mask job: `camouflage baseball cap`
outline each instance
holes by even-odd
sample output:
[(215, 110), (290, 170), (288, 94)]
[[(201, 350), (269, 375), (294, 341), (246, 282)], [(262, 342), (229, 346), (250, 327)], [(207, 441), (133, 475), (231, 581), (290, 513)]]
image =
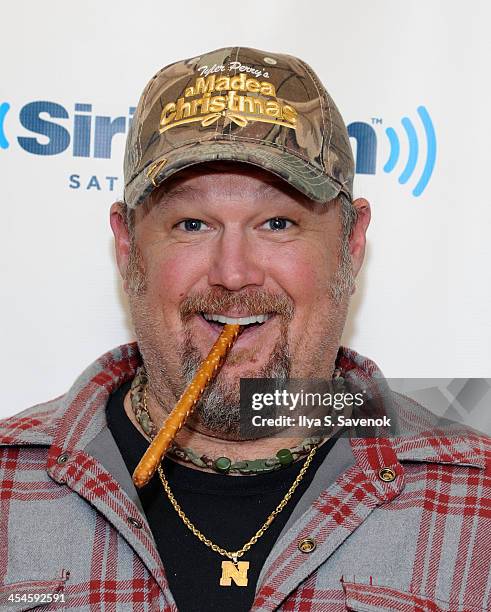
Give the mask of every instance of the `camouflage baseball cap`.
[(160, 70), (147, 85), (138, 104), (127, 139), (124, 165), (125, 203), (134, 209), (162, 182), (180, 170), (200, 163), (218, 160), (229, 160), (249, 163), (272, 172), (315, 201), (326, 202), (343, 192), (351, 201), (354, 165), (347, 129), (334, 102), (310, 67), (297, 57), (240, 47), (216, 50), (191, 59), (176, 62)]

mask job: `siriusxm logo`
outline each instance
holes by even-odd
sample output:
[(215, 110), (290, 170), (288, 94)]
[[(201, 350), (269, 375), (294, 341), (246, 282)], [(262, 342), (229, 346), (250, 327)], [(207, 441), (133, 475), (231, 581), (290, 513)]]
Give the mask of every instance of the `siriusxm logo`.
[[(22, 149), (32, 154), (47, 156), (60, 154), (66, 150), (72, 145), (72, 153), (74, 157), (90, 157), (92, 152), (94, 158), (110, 158), (113, 137), (117, 134), (125, 134), (136, 107), (129, 107), (129, 117), (122, 116), (114, 118), (106, 116), (96, 116), (92, 128), (92, 104), (76, 103), (74, 109), (73, 122), (70, 130), (57, 120), (65, 120), (70, 119), (70, 113), (65, 107), (57, 103), (48, 101), (33, 101), (22, 107), (19, 114), (19, 120), (22, 126), (34, 134), (44, 136), (43, 140), (33, 136), (19, 136), (17, 140)], [(10, 107), (9, 103), (2, 103), (0, 107), (0, 147), (7, 148), (9, 143), (5, 134), (4, 123), (5, 117)], [(47, 143), (42, 141), (47, 138)]]
[[(35, 155), (50, 156), (57, 155), (69, 150), (74, 157), (90, 157), (102, 159), (111, 159), (113, 137), (127, 132), (136, 107), (129, 107), (128, 115), (115, 117), (93, 115), (91, 103), (75, 103), (72, 115), (62, 104), (49, 101), (32, 101), (23, 106), (19, 113), (19, 122), (31, 135), (23, 135), (16, 138), (18, 145), (27, 152)], [(356, 173), (361, 174), (376, 174), (378, 141), (380, 136), (377, 131), (383, 119), (373, 118), (371, 124), (366, 122), (354, 122), (348, 125), (349, 136), (356, 142)], [(417, 111), (425, 138), (425, 157), (421, 174), (415, 178), (415, 184), (412, 190), (413, 196), (418, 197), (423, 193), (430, 179), (435, 165), (436, 155), (436, 140), (434, 127), (429, 114), (424, 106), (419, 106)], [(398, 178), (400, 184), (405, 185), (414, 175), (418, 161), (421, 156), (420, 142), (414, 124), (408, 117), (404, 117), (401, 122), (408, 144), (407, 160)], [(394, 128), (389, 127), (384, 130), (389, 153), (382, 169), (387, 173), (394, 172), (401, 156), (401, 146), (398, 134)], [(0, 104), (0, 149), (7, 149), (10, 145), (5, 129), (5, 119), (11, 107), (9, 103), (4, 102)], [(80, 188), (79, 175), (70, 175), (70, 188)], [(94, 187), (100, 188), (98, 179), (95, 175), (88, 184), (87, 189)], [(115, 177), (105, 177), (113, 179), (109, 184), (112, 191)]]
[[(355, 138), (357, 146), (356, 155), (356, 172), (363, 174), (375, 174), (376, 170), (377, 144), (377, 135), (373, 126), (382, 123), (382, 119), (372, 118), (372, 125), (362, 122), (351, 123), (348, 127), (349, 136)], [(431, 177), (436, 162), (436, 139), (434, 127), (428, 112), (424, 106), (418, 106), (417, 111), (420, 118), (426, 139), (426, 156), (424, 160), (424, 167), (412, 192), (413, 196), (418, 197), (423, 193)], [(398, 179), (400, 184), (406, 184), (414, 173), (420, 153), (418, 137), (413, 122), (407, 117), (402, 117), (401, 122), (408, 140), (408, 157)], [(383, 167), (385, 173), (393, 172), (400, 157), (400, 143), (396, 130), (389, 126), (385, 131), (389, 145), (389, 156)]]

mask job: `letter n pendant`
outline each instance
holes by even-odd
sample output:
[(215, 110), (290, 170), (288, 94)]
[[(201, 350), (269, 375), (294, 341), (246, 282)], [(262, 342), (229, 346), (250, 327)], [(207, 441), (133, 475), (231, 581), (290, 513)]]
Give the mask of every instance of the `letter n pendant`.
[(237, 586), (244, 587), (248, 585), (248, 579), (247, 574), (249, 567), (249, 561), (240, 561), (235, 564), (231, 561), (222, 561), (222, 574), (220, 580), (220, 586), (231, 586), (233, 580)]

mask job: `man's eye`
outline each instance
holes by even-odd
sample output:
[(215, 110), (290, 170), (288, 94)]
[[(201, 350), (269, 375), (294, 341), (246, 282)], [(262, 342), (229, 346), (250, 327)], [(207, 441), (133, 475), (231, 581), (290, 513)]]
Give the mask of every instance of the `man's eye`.
[(293, 222), (288, 219), (279, 217), (274, 217), (276, 218), (272, 218), (265, 222), (269, 227), (267, 228), (276, 231), (287, 229), (293, 225)]
[(198, 219), (187, 219), (182, 221), (175, 226), (188, 232), (196, 232), (200, 231), (203, 227), (207, 227), (205, 223)]

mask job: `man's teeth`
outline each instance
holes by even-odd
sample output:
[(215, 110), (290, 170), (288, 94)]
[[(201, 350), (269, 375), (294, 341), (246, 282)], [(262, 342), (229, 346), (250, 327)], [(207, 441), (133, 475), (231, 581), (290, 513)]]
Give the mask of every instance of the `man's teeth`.
[(203, 313), (204, 318), (209, 321), (214, 321), (225, 324), (235, 324), (246, 325), (254, 323), (262, 324), (272, 316), (268, 314), (246, 317), (229, 317), (217, 314)]

